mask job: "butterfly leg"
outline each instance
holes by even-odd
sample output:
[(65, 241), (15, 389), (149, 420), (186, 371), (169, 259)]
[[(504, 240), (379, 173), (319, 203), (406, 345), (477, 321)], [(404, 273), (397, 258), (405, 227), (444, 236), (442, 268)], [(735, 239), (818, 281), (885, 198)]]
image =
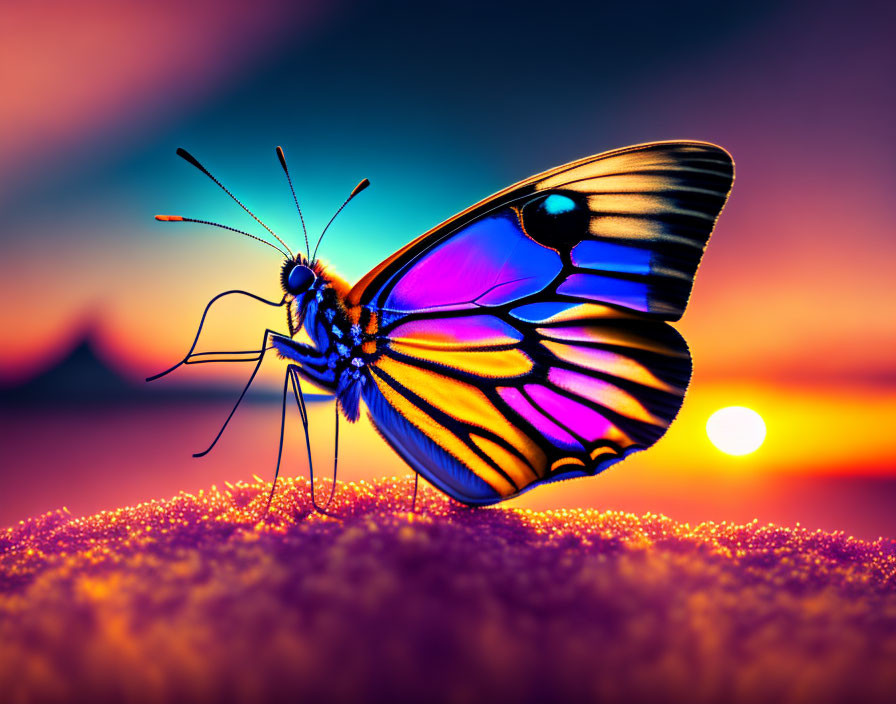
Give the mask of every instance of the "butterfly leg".
[(339, 415), (337, 406), (335, 421), (335, 442), (333, 476), (331, 487), (326, 503), (322, 507), (316, 502), (313, 465), (310, 442), (308, 412), (301, 386), (300, 375), (307, 370), (303, 370), (299, 365), (291, 364), (287, 367), (287, 371), (284, 381), (283, 403), (281, 413), (281, 425), (276, 467), (272, 488), (263, 515), (266, 515), (272, 501), (281, 465), (285, 431), (286, 397), (290, 384), (298, 408), (305, 436), (306, 448), (309, 467), (310, 488), (312, 505), (315, 510), (326, 515), (332, 515), (326, 511), (332, 501), (335, 491), (336, 478), (338, 462), (338, 449)]
[(310, 440), (308, 428), (308, 416), (300, 379), (303, 368), (293, 365), (291, 370), (293, 394), (303, 416), (307, 451), (308, 456), (311, 498), (313, 507), (319, 512), (329, 515), (326, 510), (332, 501), (335, 491), (338, 462), (339, 424), (339, 415), (338, 406), (334, 406), (335, 410), (335, 441), (333, 475), (329, 495), (322, 509), (316, 502), (313, 467), (311, 455)]
[[(235, 363), (258, 362), (258, 357), (264, 350), (242, 350), (238, 351), (228, 350), (226, 351), (212, 351), (192, 354), (183, 364), (186, 365), (192, 365), (210, 363)], [(195, 359), (201, 357), (210, 357), (214, 355), (216, 356), (233, 357), (238, 356), (241, 358), (235, 359), (224, 358), (204, 359)], [(255, 356), (249, 357), (244, 357), (251, 354)]]
[(194, 454), (193, 457), (201, 457), (209, 453), (219, 440), (243, 399), (257, 374), (264, 359), (265, 353), (272, 348), (268, 346), (269, 337), (272, 340), (284, 337), (276, 332), (266, 328), (256, 365), (253, 370), (244, 388), (227, 418), (212, 442), (206, 450)]
[[(164, 376), (174, 371), (182, 365), (196, 362), (191, 362), (192, 357), (201, 356), (214, 353), (203, 353), (193, 354), (198, 342), (204, 322), (211, 307), (217, 300), (225, 296), (239, 294), (273, 307), (282, 307), (287, 302), (285, 297), (278, 302), (270, 301), (249, 292), (241, 290), (230, 290), (221, 293), (212, 298), (206, 306), (200, 320), (199, 327), (194, 338), (193, 342), (184, 358), (172, 367), (164, 371), (147, 378), (147, 382), (155, 380)], [(224, 361), (256, 361), (252, 359), (242, 359), (240, 360), (221, 360)], [(239, 354), (237, 353), (221, 353), (224, 354)], [(263, 344), (261, 354), (263, 354)]]
[[(263, 512), (259, 520), (263, 520), (269, 510), (275, 491), (281, 464), (285, 430), (285, 423), (287, 394), (292, 378), (292, 369), (293, 365), (289, 365), (284, 380), (281, 409), (281, 416), (280, 433), (275, 473), (270, 493)], [(306, 440), (308, 436), (307, 425), (307, 417), (304, 406), (300, 406), (300, 415), (303, 426), (305, 428)], [(310, 462), (310, 442), (309, 444), (309, 464)]]
[(310, 382), (334, 392), (336, 388), (336, 379), (334, 370), (328, 367), (328, 358), (315, 347), (281, 336), (272, 340), (273, 345), (281, 356), (294, 362), (294, 372)]

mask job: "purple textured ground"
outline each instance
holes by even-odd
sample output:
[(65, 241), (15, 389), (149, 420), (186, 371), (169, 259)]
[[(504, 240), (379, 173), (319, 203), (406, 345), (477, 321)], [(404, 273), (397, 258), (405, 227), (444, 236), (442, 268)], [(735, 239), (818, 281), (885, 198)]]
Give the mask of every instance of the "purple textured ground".
[(410, 480), (338, 485), (333, 518), (309, 512), (307, 482), (286, 480), (264, 525), (254, 522), (264, 499), (264, 484), (241, 484), (79, 519), (60, 511), (24, 522), (0, 534), (0, 690), (3, 702), (58, 701), (307, 701), (546, 702), (550, 701), (827, 702), (895, 701), (896, 684), (896, 545), (892, 541), (862, 542), (843, 535), (758, 525), (704, 524), (692, 527), (658, 516), (589, 511), (463, 510), (432, 491), (422, 491), (416, 516), (408, 513)]

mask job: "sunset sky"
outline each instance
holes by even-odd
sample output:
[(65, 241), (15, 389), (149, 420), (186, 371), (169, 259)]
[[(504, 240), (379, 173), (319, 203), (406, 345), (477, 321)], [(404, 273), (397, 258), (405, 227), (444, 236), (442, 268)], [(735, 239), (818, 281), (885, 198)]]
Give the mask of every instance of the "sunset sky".
[[(252, 221), (174, 151), (184, 146), (292, 245), (302, 237), (274, 147), (283, 145), (311, 233), (318, 233), (357, 181), (368, 177), (373, 185), (337, 219), (320, 251), (336, 270), (353, 282), (407, 241), (479, 199), (527, 176), (574, 159), (629, 144), (678, 138), (711, 141), (730, 151), (737, 165), (734, 189), (703, 260), (681, 329), (691, 348), (696, 372), (681, 415), (659, 446), (633, 461), (659, 477), (671, 463), (694, 473), (896, 477), (896, 314), (896, 197), (896, 55), (892, 40), (896, 11), (879, 3), (719, 2), (550, 4), (279, 2), (122, 3), (94, 1), (5, 4), (0, 11), (0, 203), (2, 244), (0, 377), (6, 384), (37, 374), (90, 329), (108, 362), (135, 381), (168, 366), (185, 353), (204, 304), (219, 291), (237, 287), (279, 299), (279, 260), (271, 249), (208, 227), (156, 223), (155, 213), (176, 213), (254, 230)], [(702, 429), (710, 412), (727, 405), (751, 406), (767, 420), (767, 445), (747, 458), (727, 458), (711, 448)], [(244, 302), (225, 305), (209, 319), (207, 344), (256, 345), (265, 326), (281, 325), (278, 315)], [(249, 370), (234, 364), (222, 370), (189, 369), (163, 383), (223, 382), (237, 391)], [(370, 431), (358, 442), (385, 456), (391, 451)], [(262, 381), (277, 386), (281, 371), (272, 360)], [(559, 485), (552, 497), (575, 492)]]

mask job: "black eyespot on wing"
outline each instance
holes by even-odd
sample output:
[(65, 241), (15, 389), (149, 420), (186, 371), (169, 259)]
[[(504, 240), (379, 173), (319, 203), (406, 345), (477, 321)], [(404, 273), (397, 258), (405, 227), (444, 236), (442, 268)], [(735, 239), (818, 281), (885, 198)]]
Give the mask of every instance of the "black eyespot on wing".
[(582, 194), (565, 191), (551, 191), (528, 201), (521, 209), (521, 224), (527, 235), (540, 244), (561, 251), (567, 250), (575, 245), (588, 235), (590, 212)]

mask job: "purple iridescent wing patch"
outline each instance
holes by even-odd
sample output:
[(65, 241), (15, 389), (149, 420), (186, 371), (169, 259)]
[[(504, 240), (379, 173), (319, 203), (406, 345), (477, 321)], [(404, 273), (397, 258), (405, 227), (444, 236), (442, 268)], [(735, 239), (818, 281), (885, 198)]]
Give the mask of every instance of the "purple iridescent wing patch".
[(543, 290), (562, 270), (562, 261), (556, 252), (538, 244), (524, 234), (515, 214), (509, 209), (500, 214), (479, 220), (464, 228), (420, 256), (395, 284), (382, 306), (389, 312), (405, 313), (425, 311), (471, 309), (481, 306), (499, 306)]

